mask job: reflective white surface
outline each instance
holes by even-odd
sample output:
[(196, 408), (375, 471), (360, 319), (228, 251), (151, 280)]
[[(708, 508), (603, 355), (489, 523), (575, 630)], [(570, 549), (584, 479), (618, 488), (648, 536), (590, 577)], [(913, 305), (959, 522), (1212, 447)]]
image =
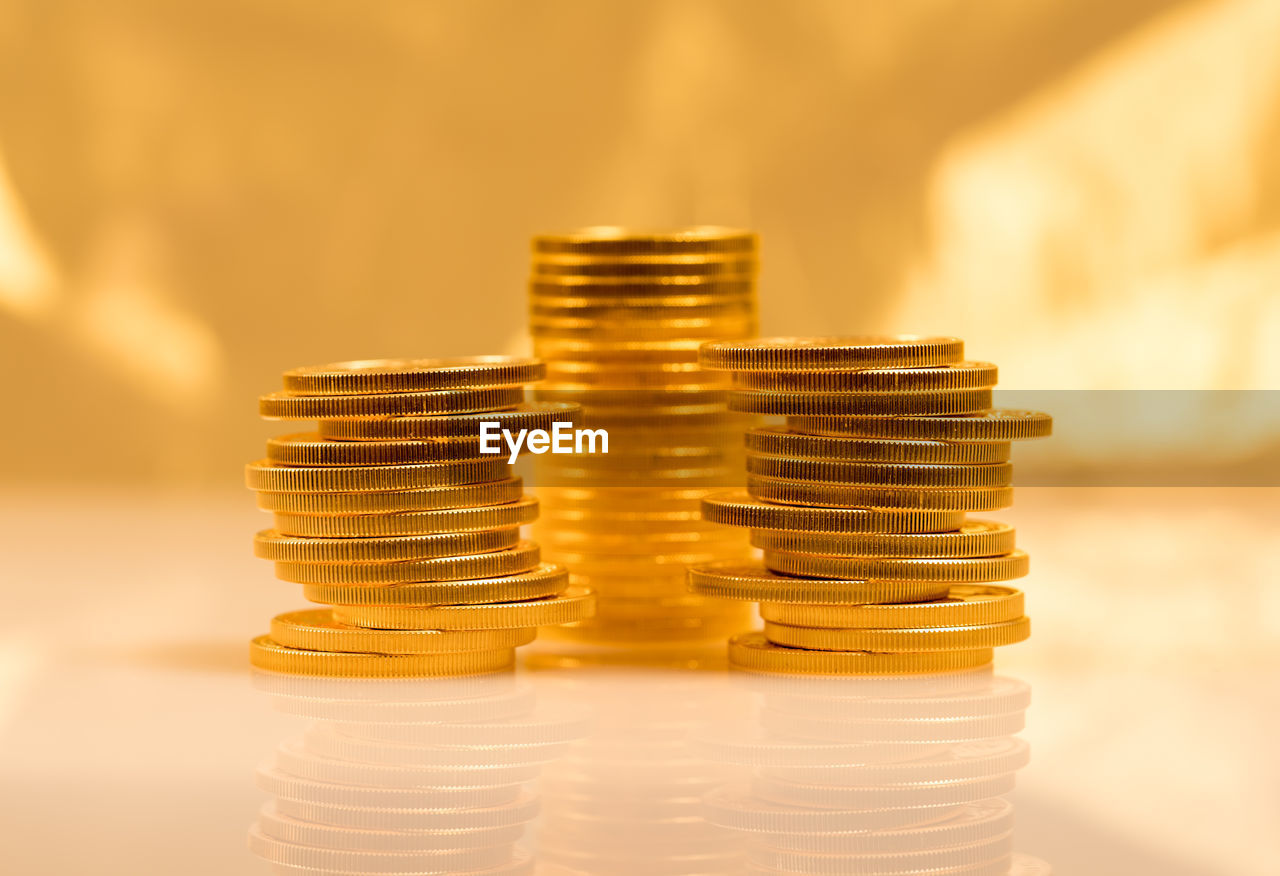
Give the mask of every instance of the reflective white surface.
[[(7, 611), (0, 618), (0, 831), (5, 841), (5, 870), (27, 874), (218, 874), (271, 871), (247, 850), (247, 833), (274, 796), (255, 786), (255, 768), (273, 762), (280, 746), (338, 733), (373, 735), (376, 746), (396, 752), (421, 746), (423, 721), (456, 709), (417, 695), (406, 704), (363, 704), (353, 721), (341, 697), (294, 698), (294, 714), (276, 709), (283, 695), (254, 689), (245, 662), (246, 641), (275, 613), (302, 603), (252, 557), (246, 542), (260, 520), (243, 497), (111, 493), (53, 500), (44, 495), (6, 496), (4, 566)], [(1031, 762), (1016, 772), (1014, 848), (1051, 862), (1055, 874), (1271, 874), (1280, 855), (1274, 731), (1280, 714), (1274, 585), (1274, 491), (1053, 491), (1028, 488), (1008, 516), (1034, 560), (1025, 587), (1034, 627), (1030, 642), (998, 652), (995, 675), (1032, 688), (1025, 731), (1003, 722), (997, 729), (1029, 743)], [(544, 722), (542, 747), (526, 782), (542, 813), (538, 832), (517, 841), (545, 865), (573, 866), (572, 851), (617, 841), (658, 856), (664, 820), (627, 821), (655, 800), (685, 812), (722, 780), (748, 798), (815, 793), (812, 787), (862, 788), (861, 761), (811, 775), (803, 764), (742, 764), (704, 740), (730, 740), (726, 725), (750, 735), (803, 729), (845, 746), (867, 744), (865, 726), (804, 687), (758, 690), (717, 672), (628, 671), (523, 670), (515, 690), (455, 708), (475, 725), (586, 709), (590, 721)], [(893, 698), (863, 697), (860, 714), (907, 717)], [(691, 848), (715, 856), (718, 841), (694, 835)], [(729, 847), (743, 857), (758, 846), (736, 834)], [(629, 788), (606, 805), (600, 790)], [(701, 758), (696, 769), (684, 769), (686, 753)], [(487, 837), (505, 845), (511, 831)]]

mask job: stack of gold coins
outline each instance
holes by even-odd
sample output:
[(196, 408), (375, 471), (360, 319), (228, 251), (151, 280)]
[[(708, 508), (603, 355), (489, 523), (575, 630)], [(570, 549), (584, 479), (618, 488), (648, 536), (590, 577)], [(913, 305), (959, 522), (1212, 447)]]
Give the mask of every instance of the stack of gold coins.
[(523, 496), (523, 481), (510, 475), (507, 453), (481, 453), (480, 422), (497, 422), (502, 429), (550, 429), (555, 421), (572, 421), (575, 404), (524, 403), (524, 385), (541, 378), (545, 367), (535, 360), (501, 357), (356, 361), (286, 371), (283, 391), (261, 397), (260, 414), (269, 419), (319, 420), (319, 432), (285, 435), (268, 441), (268, 458), (247, 465), (246, 478), (261, 508), (274, 513), (274, 527), (255, 535), (255, 554), (275, 562), (277, 578), (304, 585), (306, 599), (328, 607), (282, 614), (273, 619), (270, 633), (251, 642), (251, 661), (261, 668), (301, 674), (382, 677), (467, 674), (499, 670), (513, 665), (515, 647), (532, 641), (539, 625), (578, 621), (590, 615), (593, 597), (585, 590), (569, 587), (564, 567), (542, 562), (538, 544), (520, 539), (520, 527), (537, 517), (537, 500)]
[(726, 409), (727, 378), (698, 368), (697, 348), (708, 340), (751, 337), (756, 327), (757, 236), (750, 232), (716, 227), (698, 227), (660, 232), (601, 227), (534, 238), (531, 284), (531, 329), (536, 354), (547, 362), (547, 381), (536, 391), (541, 399), (580, 402), (583, 427), (608, 431), (608, 453), (540, 458), (538, 492), (545, 510), (536, 532), (551, 557), (570, 567), (572, 580), (598, 593), (596, 618), (556, 630), (557, 637), (592, 643), (648, 642), (717, 639), (742, 626), (748, 616), (741, 605), (689, 594), (683, 582), (686, 564), (748, 557), (746, 539), (700, 520), (699, 501), (711, 488), (729, 483), (741, 465), (740, 424)]
[(730, 662), (753, 670), (842, 674), (930, 672), (977, 667), (992, 660), (992, 647), (1020, 642), (1030, 634), (1020, 591), (1001, 583), (1027, 574), (1028, 556), (1015, 548), (1013, 529), (1004, 523), (967, 519), (966, 514), (1007, 507), (1012, 501), (1010, 441), (1049, 435), (1052, 419), (1039, 412), (991, 409), (996, 366), (964, 359), (962, 340), (945, 337), (896, 336), (859, 338), (784, 338), (708, 344), (700, 351), (702, 367), (732, 373), (731, 409), (786, 417), (786, 426), (754, 428), (746, 434), (748, 490), (714, 494), (702, 503), (706, 520), (750, 529), (752, 543), (763, 550), (763, 564), (705, 564), (689, 570), (694, 593), (759, 602), (765, 629), (730, 639)]

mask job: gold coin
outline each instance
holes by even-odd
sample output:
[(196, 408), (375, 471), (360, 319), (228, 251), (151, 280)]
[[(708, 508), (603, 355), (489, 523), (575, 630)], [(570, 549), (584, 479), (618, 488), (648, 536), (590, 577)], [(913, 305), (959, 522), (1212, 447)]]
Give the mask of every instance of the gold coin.
[(529, 523), (537, 519), (539, 507), (537, 498), (530, 496), (507, 504), (469, 508), (453, 508), (428, 511), (376, 514), (338, 515), (296, 514), (277, 511), (274, 516), (275, 529), (279, 534), (299, 537), (350, 538), (440, 534), (471, 531), (510, 529)]
[(282, 392), (261, 396), (259, 400), (259, 415), (268, 419), (348, 419), (455, 414), (493, 411), (515, 407), (524, 401), (524, 388), (520, 386), (357, 395), (305, 395)]
[[(711, 273), (628, 277), (608, 276), (546, 275), (534, 276), (529, 283), (530, 301), (567, 297), (613, 299), (623, 298), (697, 296), (731, 299), (755, 298), (754, 261), (733, 263), (712, 263), (717, 270)], [(727, 273), (726, 269), (740, 268), (742, 273)]]
[(772, 571), (783, 574), (822, 578), (843, 578), (863, 580), (924, 581), (955, 583), (975, 583), (1010, 580), (1025, 576), (1029, 569), (1029, 557), (1024, 551), (1016, 550), (1002, 556), (963, 558), (932, 559), (846, 556), (831, 556), (772, 550), (764, 550), (763, 564)]
[(583, 389), (627, 389), (674, 388), (695, 390), (728, 388), (723, 374), (703, 371), (693, 362), (661, 362), (635, 367), (627, 363), (568, 362), (558, 361), (548, 364), (547, 383), (567, 387), (579, 387)]
[(417, 392), (502, 386), (513, 386), (540, 380), (546, 367), (535, 359), (501, 356), (474, 356), (452, 358), (359, 360), (291, 369), (283, 374), (285, 392), (307, 395), (326, 395)]
[(536, 395), (541, 400), (579, 402), (591, 417), (607, 416), (609, 408), (622, 408), (624, 413), (650, 408), (720, 405), (722, 410), (727, 397), (724, 390), (688, 390), (668, 388), (569, 390), (545, 385), (537, 388)]
[(268, 560), (292, 562), (323, 563), (349, 563), (382, 562), (478, 554), (510, 548), (519, 542), (519, 527), (466, 532), (374, 537), (319, 538), (287, 536), (271, 530), (264, 530), (256, 534), (254, 541), (255, 555)]
[(540, 564), (540, 549), (536, 543), (524, 541), (509, 549), (478, 554), (383, 563), (337, 564), (293, 562), (276, 562), (276, 578), (300, 584), (355, 584), (374, 585), (490, 578), (515, 574), (533, 569)]
[(1007, 442), (979, 443), (958, 443), (939, 441), (897, 441), (809, 435), (777, 428), (755, 428), (746, 432), (745, 445), (747, 450), (758, 455), (811, 459), (826, 459), (871, 462), (961, 465), (983, 465), (1009, 461), (1011, 445)]
[(250, 642), (250, 663), (259, 669), (294, 674), (346, 677), (406, 677), (479, 674), (507, 669), (514, 665), (515, 653), (513, 648), (451, 653), (411, 654), (344, 653), (285, 648), (263, 634)]
[(535, 256), (569, 254), (616, 257), (673, 255), (715, 253), (753, 253), (758, 247), (758, 235), (747, 230), (711, 225), (696, 225), (670, 229), (645, 229), (620, 226), (591, 226), (560, 233), (538, 235), (533, 238), (532, 249)]
[(542, 259), (534, 261), (531, 266), (530, 285), (538, 287), (555, 284), (572, 287), (610, 283), (620, 286), (633, 287), (647, 283), (733, 281), (753, 282), (759, 266), (758, 259), (749, 255), (678, 257), (657, 259), (602, 260), (574, 258)]
[(763, 620), (795, 626), (829, 628), (910, 629), (973, 626), (1004, 623), (1021, 617), (1024, 611), (1024, 598), (1021, 591), (1011, 587), (991, 584), (952, 584), (946, 597), (936, 601), (905, 604), (808, 605), (764, 602), (759, 608)]
[(411, 654), (489, 650), (518, 647), (534, 640), (537, 628), (527, 628), (467, 630), (401, 630), (369, 629), (336, 621), (332, 609), (324, 608), (298, 611), (278, 615), (272, 619), (270, 638), (280, 646), (304, 650), (388, 654)]
[(1006, 486), (1011, 483), (1013, 468), (1010, 463), (996, 463), (984, 465), (940, 465), (904, 463), (852, 462), (837, 460), (817, 460), (748, 454), (745, 467), (748, 473), (779, 479), (808, 482), (878, 486), (906, 486), (972, 488)]
[(749, 625), (747, 617), (736, 615), (725, 617), (711, 615), (702, 617), (667, 617), (663, 616), (625, 619), (621, 618), (607, 619), (597, 616), (585, 621), (545, 629), (545, 637), (553, 641), (575, 641), (604, 643), (658, 641), (701, 641), (720, 639)]
[(746, 413), (795, 416), (844, 416), (857, 415), (895, 416), (922, 414), (938, 415), (969, 414), (990, 408), (992, 401), (991, 389), (970, 389), (940, 392), (891, 393), (870, 394), (854, 393), (796, 393), (735, 390), (728, 393), (728, 406), (730, 410)]
[(965, 442), (1001, 442), (1046, 437), (1052, 433), (1052, 418), (1047, 414), (1035, 411), (994, 408), (971, 415), (955, 416), (896, 416), (882, 417), (853, 415), (836, 417), (820, 416), (789, 417), (787, 423), (789, 429), (810, 434), (904, 440), (931, 440)]
[(981, 512), (1007, 507), (1012, 503), (1013, 489), (1008, 487), (952, 489), (876, 487), (788, 481), (749, 474), (747, 481), (747, 491), (757, 499), (788, 504), (878, 509), (909, 509)]
[(559, 295), (535, 295), (530, 300), (530, 315), (537, 317), (599, 319), (612, 320), (628, 318), (646, 319), (689, 318), (700, 318), (730, 316), (737, 317), (754, 315), (756, 298), (748, 292), (734, 295), (708, 294), (696, 290), (689, 294), (647, 294), (634, 296), (598, 294), (583, 295), (563, 290)]
[(396, 440), (374, 441), (350, 441), (328, 440), (313, 432), (287, 435), (267, 439), (267, 459), (271, 464), (294, 466), (362, 466), (441, 462), (453, 460), (483, 459), (478, 438), (425, 441)]
[(733, 637), (729, 642), (729, 658), (731, 665), (753, 671), (834, 675), (887, 675), (943, 672), (975, 668), (990, 663), (993, 657), (992, 648), (930, 652), (872, 653), (861, 651), (829, 651), (797, 649), (773, 644), (760, 632), (750, 632)]
[(438, 605), (419, 607), (379, 606), (334, 606), (333, 615), (338, 622), (379, 629), (408, 630), (492, 630), (559, 625), (586, 619), (594, 613), (595, 595), (586, 588), (569, 587), (562, 594), (526, 600), (469, 605)]
[(691, 567), (688, 571), (689, 590), (701, 595), (756, 602), (776, 602), (806, 604), (875, 603), (917, 602), (943, 598), (949, 589), (945, 582), (916, 581), (866, 581), (835, 579), (801, 578), (777, 574), (755, 563), (724, 561)]
[(705, 368), (734, 371), (810, 371), (814, 370), (927, 367), (954, 364), (963, 361), (963, 341), (953, 337), (926, 337), (911, 335), (886, 335), (881, 336), (827, 337), (808, 338), (794, 337), (763, 338), (743, 341), (725, 341), (708, 343), (701, 348), (699, 361)]
[(267, 492), (314, 493), (353, 492), (378, 492), (420, 489), (438, 486), (464, 485), (498, 481), (509, 475), (509, 465), (505, 455), (497, 455), (485, 459), (413, 464), (339, 467), (327, 466), (280, 466), (271, 464), (267, 459), (246, 465), (246, 484), (251, 490)]
[(924, 533), (953, 531), (960, 527), (966, 518), (963, 511), (916, 510), (875, 510), (856, 508), (829, 508), (772, 504), (755, 499), (744, 490), (714, 492), (702, 499), (702, 515), (705, 520), (720, 524), (758, 529), (794, 530), (803, 532), (832, 533)]
[(1015, 531), (1009, 524), (978, 520), (966, 520), (956, 531), (937, 533), (819, 533), (772, 529), (757, 529), (752, 531), (751, 544), (762, 549), (850, 557), (886, 557), (938, 559), (955, 558), (991, 557), (1010, 553), (1015, 547)]
[(309, 515), (354, 515), (480, 507), (515, 502), (523, 496), (523, 481), (519, 476), (485, 483), (435, 487), (426, 489), (379, 492), (315, 493), (290, 493), (256, 492), (257, 507), (264, 510)]
[(1030, 620), (1024, 616), (1013, 620), (986, 625), (916, 629), (840, 629), (791, 626), (765, 621), (764, 636), (772, 643), (788, 647), (830, 651), (880, 652), (918, 652), (963, 651), (1004, 646), (1023, 641), (1030, 636)]
[(609, 339), (629, 340), (637, 338), (670, 339), (744, 335), (755, 331), (757, 325), (754, 317), (731, 319), (691, 318), (677, 317), (659, 320), (638, 320), (592, 321), (567, 318), (555, 319), (540, 317), (530, 319), (530, 333), (536, 342), (587, 339), (596, 344), (607, 343)]
[(331, 440), (360, 441), (392, 439), (419, 440), (469, 438), (479, 439), (481, 422), (496, 422), (499, 428), (517, 432), (522, 429), (550, 431), (556, 422), (574, 423), (581, 410), (578, 404), (542, 402), (533, 402), (513, 406), (505, 410), (466, 414), (431, 416), (401, 416), (364, 420), (322, 419), (319, 423), (319, 433), (322, 438)]
[(341, 606), (408, 606), (419, 607), (519, 601), (553, 596), (565, 590), (568, 584), (568, 571), (561, 566), (550, 563), (543, 563), (526, 572), (496, 577), (380, 585), (310, 584), (304, 587), (304, 598), (319, 604)]
[(733, 384), (740, 389), (777, 392), (858, 393), (879, 393), (968, 390), (994, 387), (999, 372), (994, 364), (982, 362), (959, 362), (954, 364), (931, 367), (798, 371), (748, 371), (733, 373)]

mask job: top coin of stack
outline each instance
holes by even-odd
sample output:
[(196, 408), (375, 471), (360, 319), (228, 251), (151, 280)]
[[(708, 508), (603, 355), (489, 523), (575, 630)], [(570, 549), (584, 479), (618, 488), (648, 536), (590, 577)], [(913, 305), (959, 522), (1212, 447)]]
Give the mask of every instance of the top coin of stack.
[(331, 607), (283, 614), (273, 619), (270, 634), (253, 640), (250, 659), (258, 668), (312, 675), (377, 676), (455, 675), (498, 670), (512, 665), (515, 647), (533, 640), (538, 626), (582, 620), (591, 613), (591, 594), (568, 586), (564, 568), (541, 562), (539, 545), (520, 539), (520, 526), (537, 518), (537, 501), (523, 496), (522, 480), (511, 477), (505, 455), (480, 454), (479, 423), (494, 420), (504, 428), (546, 428), (577, 415), (576, 404), (524, 403), (524, 385), (542, 378), (545, 368), (536, 360), (498, 357), (452, 359), (370, 360), (295, 369), (284, 374), (284, 390), (261, 397), (259, 407), (264, 418), (319, 420), (319, 432), (284, 435), (268, 442), (268, 458), (247, 465), (246, 480), (262, 509), (273, 512), (275, 526), (255, 536), (255, 554), (275, 562), (277, 578), (302, 584), (307, 600)]
[(531, 331), (536, 354), (547, 362), (547, 381), (536, 391), (539, 399), (580, 401), (583, 427), (609, 431), (609, 453), (539, 459), (539, 493), (545, 512), (537, 531), (550, 556), (567, 564), (575, 581), (598, 592), (598, 610), (592, 621), (557, 630), (557, 636), (587, 642), (702, 640), (721, 637), (747, 620), (742, 606), (688, 593), (683, 581), (685, 564), (748, 556), (745, 539), (699, 520), (698, 503), (709, 487), (725, 483), (740, 463), (739, 424), (726, 413), (726, 377), (699, 369), (696, 349), (706, 341), (750, 337), (756, 329), (757, 236), (750, 232), (713, 226), (649, 232), (611, 226), (535, 237), (530, 288)]
[(704, 368), (731, 372), (735, 388), (728, 403), (735, 411), (786, 416), (786, 428), (758, 428), (747, 431), (747, 491), (717, 493), (702, 503), (706, 520), (749, 528), (753, 545), (764, 550), (764, 565), (711, 563), (690, 569), (690, 588), (696, 593), (761, 602), (764, 631), (736, 636), (730, 643), (730, 662), (746, 669), (831, 674), (925, 672), (976, 667), (991, 661), (993, 647), (1021, 641), (1030, 633), (1020, 590), (998, 583), (1026, 575), (1028, 556), (1015, 548), (1013, 528), (999, 522), (966, 519), (966, 513), (996, 510), (1012, 503), (1010, 441), (1049, 435), (1052, 420), (1040, 412), (991, 409), (991, 392), (998, 376), (994, 364), (964, 360), (962, 341), (947, 337), (894, 336), (841, 338), (784, 338), (707, 344), (700, 353)]

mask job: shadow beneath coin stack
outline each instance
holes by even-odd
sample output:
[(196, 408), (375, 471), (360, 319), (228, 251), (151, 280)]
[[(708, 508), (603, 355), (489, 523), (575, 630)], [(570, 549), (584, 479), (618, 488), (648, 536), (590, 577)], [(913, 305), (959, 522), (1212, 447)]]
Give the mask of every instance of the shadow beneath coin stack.
[(539, 703), (533, 685), (510, 672), (446, 679), (370, 680), (293, 677), (256, 672), (255, 685), (269, 693), (277, 709), (316, 720), (300, 737), (284, 742), (257, 774), (258, 786), (272, 795), (249, 834), (249, 848), (281, 874), (394, 873), (445, 873), (526, 874), (534, 871), (534, 858), (521, 842), (540, 805), (530, 785), (546, 764), (563, 756), (570, 742), (588, 733), (585, 710), (549, 710)]

